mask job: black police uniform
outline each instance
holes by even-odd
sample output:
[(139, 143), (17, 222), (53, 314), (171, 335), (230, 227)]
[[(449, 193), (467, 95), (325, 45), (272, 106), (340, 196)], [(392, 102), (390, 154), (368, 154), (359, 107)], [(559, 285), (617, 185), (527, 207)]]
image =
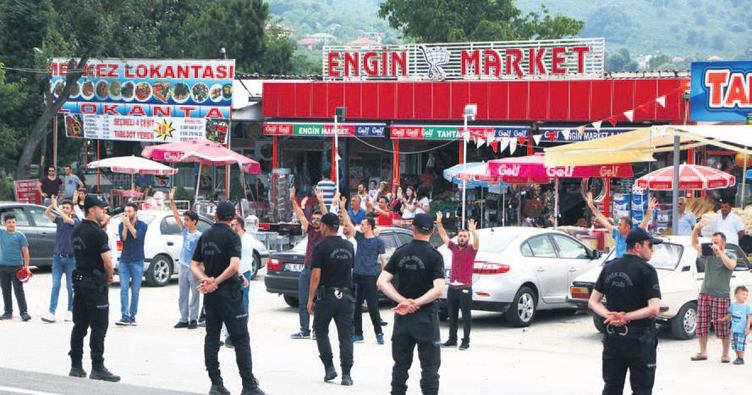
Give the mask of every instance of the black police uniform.
[[(223, 382), (219, 366), (218, 355), (220, 344), (220, 334), (223, 322), (228, 331), (230, 339), (234, 346), (238, 368), (242, 379), (244, 391), (248, 389), (256, 389), (258, 384), (252, 372), (252, 358), (247, 325), (248, 313), (243, 309), (241, 288), (242, 283), (236, 275), (220, 283), (216, 291), (204, 295), (204, 303), (206, 314), (206, 332), (204, 348), (205, 365), (213, 385), (221, 386)], [(198, 242), (192, 260), (204, 264), (205, 274), (210, 277), (219, 277), (228, 267), (232, 257), (241, 258), (241, 238), (225, 223), (215, 223), (210, 229), (203, 233)]]
[[(312, 269), (321, 269), (320, 282), (315, 294), (315, 305), (313, 327), (315, 334), (320, 358), (328, 372), (333, 368), (333, 358), (329, 335), (329, 323), (334, 319), (337, 330), (340, 352), (340, 362), (343, 376), (349, 375), (353, 362), (353, 324), (354, 298), (352, 292), (352, 270), (354, 263), (354, 249), (352, 244), (338, 236), (329, 236), (320, 241), (314, 248), (312, 258)], [(328, 379), (334, 378), (327, 375)]]
[[(392, 373), (391, 395), (405, 394), (407, 389), (408, 371), (412, 363), (414, 349), (417, 344), (422, 373), (420, 383), (423, 394), (438, 394), (439, 387), (440, 345), (439, 324), (435, 302), (421, 307), (415, 313), (404, 315), (395, 314), (392, 341), (392, 354), (394, 361)], [(397, 291), (407, 299), (417, 299), (433, 288), (433, 280), (444, 278), (443, 258), (437, 250), (426, 241), (413, 240), (413, 241), (397, 249), (383, 270), (393, 275)]]
[[(96, 222), (84, 219), (73, 231), (71, 235), (76, 263), (76, 268), (73, 275), (74, 296), (73, 301), (73, 326), (70, 342), (70, 355), (72, 367), (80, 369), (82, 364), (83, 348), (83, 341), (89, 328), (91, 328), (90, 346), (93, 374), (104, 369), (104, 343), (109, 321), (108, 280), (101, 254), (110, 251), (107, 235)], [(86, 373), (81, 370), (82, 375)]]
[[(633, 394), (642, 395), (651, 394), (655, 376), (657, 339), (654, 319), (634, 320), (624, 327), (607, 326), (603, 341), (602, 372), (604, 383), (603, 395), (622, 394), (628, 368), (630, 372), (630, 381)], [(637, 255), (627, 254), (606, 264), (595, 285), (595, 289), (605, 296), (608, 309), (614, 312), (631, 312), (648, 306), (648, 300), (661, 297), (656, 269)]]

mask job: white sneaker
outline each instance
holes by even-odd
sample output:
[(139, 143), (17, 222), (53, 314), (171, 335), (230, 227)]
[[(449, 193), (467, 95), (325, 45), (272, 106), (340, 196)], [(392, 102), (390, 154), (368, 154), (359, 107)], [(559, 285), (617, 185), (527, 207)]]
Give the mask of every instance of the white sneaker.
[(65, 314), (65, 316), (64, 321), (69, 322), (73, 321), (72, 313), (71, 311), (67, 311)]
[(49, 313), (41, 317), (41, 319), (43, 322), (50, 323), (54, 323), (56, 322), (56, 318), (54, 314)]

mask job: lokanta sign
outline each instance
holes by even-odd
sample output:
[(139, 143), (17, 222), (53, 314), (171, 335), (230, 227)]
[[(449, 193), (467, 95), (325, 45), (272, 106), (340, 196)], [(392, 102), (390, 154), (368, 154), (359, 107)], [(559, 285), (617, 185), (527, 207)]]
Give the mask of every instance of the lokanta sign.
[(500, 42), (383, 45), (365, 46), (324, 46), (323, 51), (323, 79), (328, 80), (455, 80), (499, 80), (558, 78), (602, 78), (604, 71), (605, 40), (601, 38)]
[(752, 113), (752, 61), (728, 61), (726, 62), (700, 62), (692, 63), (691, 72), (691, 78), (690, 119), (694, 121), (736, 121), (743, 122), (748, 120), (748, 114)]
[[(279, 136), (301, 136), (324, 137), (333, 137), (335, 128), (333, 123), (276, 123), (270, 122), (264, 124), (264, 135)], [(381, 123), (370, 124), (343, 124), (337, 124), (338, 136), (343, 137), (384, 137), (384, 132), (385, 124)]]
[[(60, 111), (65, 116), (66, 136), (93, 139), (164, 142), (192, 140), (206, 138), (214, 141), (225, 142), (229, 129), (235, 68), (235, 60), (143, 60), (97, 59), (89, 62), (83, 69), (84, 74), (72, 88), (70, 96)], [(67, 59), (54, 59), (50, 66), (51, 76), (50, 87), (55, 98), (61, 94), (65, 86), (68, 63)]]

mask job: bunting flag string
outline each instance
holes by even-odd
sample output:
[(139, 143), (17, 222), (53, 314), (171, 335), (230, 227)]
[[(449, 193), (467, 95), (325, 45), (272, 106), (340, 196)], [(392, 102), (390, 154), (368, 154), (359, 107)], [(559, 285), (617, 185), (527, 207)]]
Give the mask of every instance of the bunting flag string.
[(537, 135), (533, 135), (533, 139), (535, 143), (535, 145), (539, 145), (541, 140), (543, 136), (542, 134), (535, 134)]
[(510, 154), (514, 154), (516, 150), (518, 140), (514, 138), (509, 139)]

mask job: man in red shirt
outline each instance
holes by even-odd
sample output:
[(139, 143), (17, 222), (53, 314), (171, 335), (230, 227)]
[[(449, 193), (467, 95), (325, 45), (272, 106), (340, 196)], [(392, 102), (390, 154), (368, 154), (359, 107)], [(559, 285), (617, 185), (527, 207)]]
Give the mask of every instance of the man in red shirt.
[[(468, 229), (459, 230), (456, 243), (450, 240), (441, 222), (443, 217), (440, 210), (437, 214), (437, 229), (438, 233), (447, 247), (452, 253), (452, 260), (450, 282), (447, 292), (447, 303), (450, 322), (449, 337), (442, 347), (452, 347), (457, 346), (458, 314), (461, 308), (463, 323), (463, 332), (464, 336), (458, 350), (465, 350), (469, 348), (469, 336), (471, 328), (472, 282), (474, 261), (479, 247), (479, 239), (476, 229), (476, 223), (474, 219), (468, 219)], [(470, 242), (472, 235), (472, 245)]]
[(389, 209), (389, 203), (387, 197), (382, 195), (378, 199), (378, 206), (374, 207), (371, 204), (369, 200), (367, 203), (367, 212), (374, 211), (377, 215), (376, 221), (378, 226), (393, 226), (393, 220), (391, 212)]

